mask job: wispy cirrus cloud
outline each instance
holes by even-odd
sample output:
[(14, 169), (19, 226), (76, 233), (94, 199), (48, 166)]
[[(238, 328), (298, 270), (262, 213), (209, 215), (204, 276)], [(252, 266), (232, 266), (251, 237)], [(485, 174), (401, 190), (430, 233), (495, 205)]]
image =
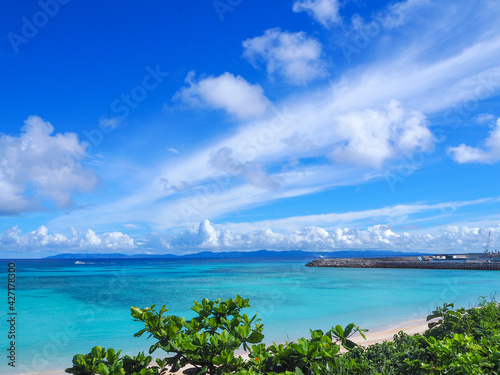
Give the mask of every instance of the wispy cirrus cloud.
[(458, 211), (467, 207), (479, 206), (498, 203), (500, 198), (495, 197), (466, 201), (458, 201), (437, 203), (431, 204), (425, 203), (403, 204), (365, 210), (345, 212), (339, 212), (316, 215), (293, 216), (279, 219), (237, 223), (223, 223), (225, 228), (235, 231), (245, 231), (262, 230), (266, 228), (273, 228), (280, 231), (294, 231), (309, 226), (320, 226), (328, 229), (345, 226), (348, 227), (355, 227), (364, 226), (368, 220), (371, 224), (396, 226), (400, 225), (417, 224), (421, 225), (426, 223), (432, 225), (437, 216), (440, 220), (446, 215), (450, 216)]
[(240, 162), (233, 157), (233, 150), (228, 147), (223, 147), (215, 152), (210, 159), (210, 164), (218, 170), (219, 170), (235, 177), (238, 177), (255, 186), (266, 189), (279, 189), (280, 184), (277, 178), (270, 177), (261, 167), (260, 165), (248, 161), (244, 163)]
[[(461, 16), (460, 6), (446, 2), (408, 1), (400, 4), (410, 6), (413, 17), (405, 17), (392, 26), (387, 26), (388, 32), (367, 47), (377, 52), (368, 63), (348, 68), (341, 74), (313, 89), (298, 88), (275, 103), (271, 110), (253, 112), (245, 118), (245, 110), (224, 100), (208, 102), (208, 90), (199, 90), (202, 79), (185, 88), (189, 98), (200, 100), (202, 105), (226, 110), (237, 118), (234, 132), (190, 153), (185, 152), (174, 160), (148, 172), (150, 179), (134, 194), (67, 217), (54, 220), (51, 224), (61, 226), (73, 221), (84, 227), (93, 222), (97, 224), (121, 219), (125, 224), (138, 219), (158, 229), (196, 224), (206, 218), (212, 220), (225, 215), (282, 199), (307, 195), (335, 187), (360, 184), (382, 178), (382, 171), (388, 170), (402, 158), (432, 148), (434, 144), (433, 129), (429, 118), (468, 100), (482, 100), (497, 95), (500, 86), (500, 28), (496, 20), (500, 10), (490, 3), (459, 3), (474, 16)], [(212, 158), (221, 150), (231, 150), (230, 159), (242, 165), (255, 166), (254, 171), (265, 172), (261, 177), (279, 182), (279, 189), (269, 190), (241, 174), (225, 174)], [(265, 51), (264, 55), (254, 55), (265, 63), (273, 59), (275, 45), (269, 42), (265, 34), (258, 39), (249, 39), (249, 48), (255, 46), (255, 51)], [(232, 82), (244, 82), (227, 73), (218, 77), (210, 77), (208, 83), (219, 85), (221, 77)], [(271, 28), (269, 39), (279, 47), (284, 32)], [(282, 74), (287, 63), (277, 58), (270, 74)], [(173, 185), (187, 188), (165, 190), (160, 181), (163, 177)], [(321, 56), (316, 46), (311, 49), (314, 62)], [(298, 40), (305, 43), (310, 40), (303, 34)], [(442, 38), (441, 28), (447, 29), (446, 40)], [(256, 98), (265, 97), (265, 92), (258, 90)], [(410, 12), (409, 7), (399, 11)]]

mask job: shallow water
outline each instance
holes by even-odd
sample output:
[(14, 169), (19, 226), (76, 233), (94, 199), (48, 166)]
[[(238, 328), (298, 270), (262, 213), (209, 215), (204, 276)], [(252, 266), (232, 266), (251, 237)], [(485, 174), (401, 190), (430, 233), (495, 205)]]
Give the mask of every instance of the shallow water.
[[(489, 271), (380, 269), (304, 268), (307, 259), (193, 259), (188, 260), (93, 260), (80, 264), (67, 260), (30, 260), (16, 261), (17, 273), (16, 310), (16, 369), (9, 368), (5, 354), (0, 361), (0, 373), (7, 374), (48, 371), (70, 367), (73, 354), (89, 352), (92, 346), (113, 347), (131, 355), (148, 349), (152, 342), (142, 338), (134, 338), (133, 334), (142, 328), (140, 323), (134, 322), (130, 315), (130, 306), (166, 305), (172, 314), (190, 317), (193, 300), (235, 297), (236, 293), (250, 300), (252, 312), (257, 312), (265, 325), (265, 342), (282, 341), (307, 335), (310, 328), (327, 330), (332, 325), (354, 323), (372, 331), (423, 318), (436, 306), (448, 302), (454, 302), (456, 306), (467, 306), (476, 304), (480, 295), (490, 297), (500, 290), (500, 272)], [(0, 340), (3, 348), (9, 347), (7, 318), (2, 319)], [(4, 297), (7, 283), (7, 262), (3, 262), (1, 273)], [(6, 317), (8, 305), (5, 297), (3, 310)]]

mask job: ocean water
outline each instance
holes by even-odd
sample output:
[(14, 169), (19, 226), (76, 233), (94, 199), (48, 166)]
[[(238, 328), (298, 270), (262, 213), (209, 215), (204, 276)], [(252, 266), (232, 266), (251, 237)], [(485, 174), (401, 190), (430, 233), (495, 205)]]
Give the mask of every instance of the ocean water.
[(190, 317), (193, 300), (224, 298), (233, 297), (237, 294), (250, 299), (251, 307), (248, 312), (257, 312), (263, 323), (266, 343), (279, 342), (308, 335), (310, 328), (328, 330), (332, 325), (353, 323), (373, 331), (397, 326), (405, 322), (424, 318), (436, 306), (448, 301), (465, 307), (477, 304), (479, 296), (493, 297), (500, 289), (500, 272), (490, 271), (380, 269), (311, 268), (304, 266), (308, 259), (205, 259), (176, 260), (93, 260), (80, 264), (67, 260), (15, 260), (17, 270), (16, 291), (16, 368), (11, 368), (6, 357), (9, 341), (7, 335), (9, 329), (7, 295), (7, 261), (2, 261), (0, 276), (4, 298), (0, 328), (0, 340), (3, 354), (0, 359), (0, 374), (21, 374), (62, 370), (71, 366), (71, 358), (78, 353), (88, 353), (93, 346), (113, 347), (129, 354), (146, 351), (153, 342), (144, 338), (133, 338), (134, 333), (142, 329), (141, 323), (133, 321), (130, 315), (130, 306), (166, 305), (170, 313)]

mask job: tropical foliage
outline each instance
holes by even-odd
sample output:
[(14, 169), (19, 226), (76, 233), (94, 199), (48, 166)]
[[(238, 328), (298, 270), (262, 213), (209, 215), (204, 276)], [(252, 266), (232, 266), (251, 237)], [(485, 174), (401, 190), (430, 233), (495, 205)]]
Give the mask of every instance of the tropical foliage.
[[(145, 326), (135, 336), (147, 334), (154, 340), (148, 354), (140, 353), (136, 356), (121, 356), (121, 352), (96, 346), (86, 355), (78, 354), (73, 359), (73, 367), (66, 369), (67, 373), (78, 375), (161, 375), (182, 370), (186, 374), (225, 374), (248, 375), (273, 374), (369, 374), (500, 374), (500, 308), (496, 302), (482, 299), (478, 307), (467, 309), (454, 309), (453, 304), (444, 304), (427, 317), (429, 328), (423, 335), (410, 335), (400, 332), (390, 341), (364, 347), (356, 345), (350, 338), (358, 332), (363, 338), (366, 331), (353, 324), (343, 327), (338, 325), (325, 332), (321, 330), (310, 330), (310, 338), (301, 338), (296, 341), (266, 346), (263, 342), (263, 325), (256, 315), (251, 317), (241, 311), (250, 306), (249, 300), (236, 295), (236, 299), (194, 302), (192, 309), (196, 315), (190, 320), (174, 315), (168, 315), (165, 305), (158, 310), (154, 305), (143, 309), (131, 307), (132, 317)], [(162, 353), (161, 359), (153, 360), (152, 354)], [(247, 357), (241, 357), (244, 351)]]

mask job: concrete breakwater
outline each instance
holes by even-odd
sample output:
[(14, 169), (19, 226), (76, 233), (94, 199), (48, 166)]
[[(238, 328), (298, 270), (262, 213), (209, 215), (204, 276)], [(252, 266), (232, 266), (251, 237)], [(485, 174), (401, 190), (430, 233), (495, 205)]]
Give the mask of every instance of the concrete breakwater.
[(421, 269), (448, 269), (471, 270), (500, 270), (500, 262), (469, 262), (440, 261), (402, 260), (399, 258), (396, 260), (392, 260), (391, 258), (381, 259), (345, 258), (340, 259), (316, 259), (306, 264), (307, 267), (326, 267), (349, 268), (398, 268)]

